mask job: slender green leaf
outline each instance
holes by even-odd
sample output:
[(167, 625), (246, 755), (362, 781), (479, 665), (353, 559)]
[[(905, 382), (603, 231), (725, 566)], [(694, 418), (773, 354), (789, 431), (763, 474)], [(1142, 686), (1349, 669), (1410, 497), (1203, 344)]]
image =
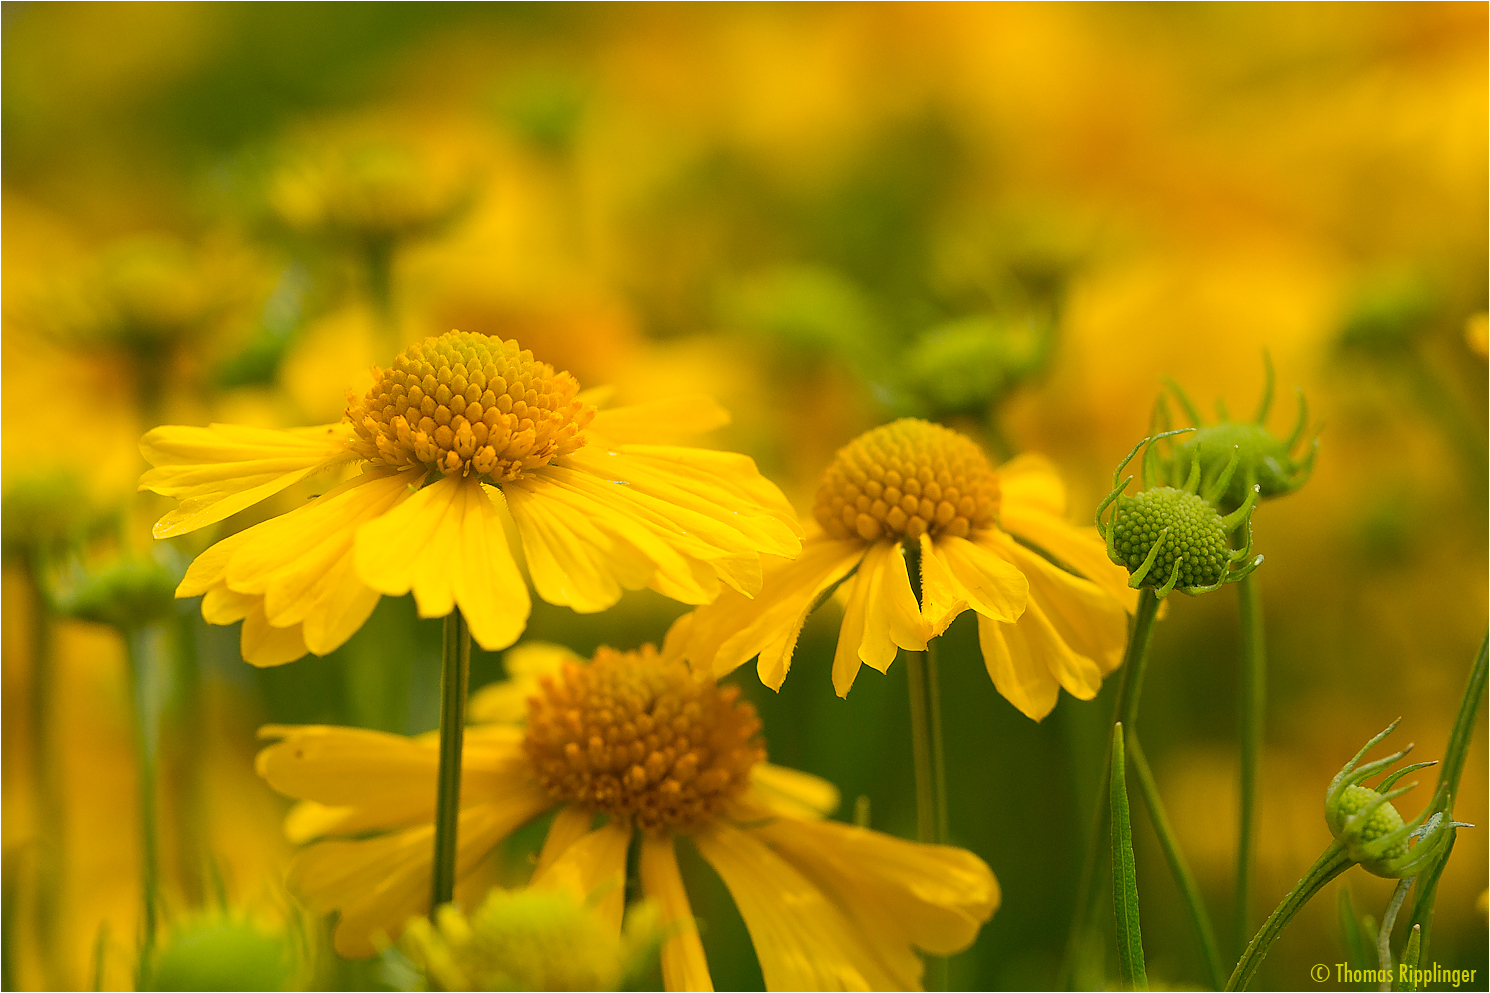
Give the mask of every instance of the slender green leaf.
[(1421, 952), (1421, 934), (1422, 930), (1420, 925), (1414, 925), (1411, 930), (1407, 945), (1404, 951), (1399, 972), (1399, 981), (1394, 985), (1394, 989), (1401, 991), (1415, 991), (1417, 987), (1415, 980), (1400, 981), (1409, 976), (1417, 969)]
[(1136, 866), (1132, 848), (1128, 798), (1126, 793), (1123, 724), (1119, 722), (1114, 725), (1112, 748), (1111, 795), (1111, 827), (1114, 904), (1122, 984), (1128, 988), (1139, 990), (1147, 989), (1139, 919), (1139, 903), (1136, 880)]

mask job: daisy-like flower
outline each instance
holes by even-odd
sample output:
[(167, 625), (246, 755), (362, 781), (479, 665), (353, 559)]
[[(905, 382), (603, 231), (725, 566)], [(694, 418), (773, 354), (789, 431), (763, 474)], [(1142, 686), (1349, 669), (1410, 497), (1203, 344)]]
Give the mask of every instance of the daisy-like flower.
[(203, 616), (215, 625), (241, 621), (243, 658), (258, 666), (287, 663), (309, 652), (322, 656), (343, 644), (370, 615), (380, 596), (413, 593), (421, 617), (443, 617), (459, 606), (477, 643), (489, 650), (506, 648), (523, 632), (531, 605), (516, 554), (520, 553), (539, 597), (584, 612), (601, 611), (616, 602), (623, 590), (648, 587), (688, 604), (706, 604), (727, 587), (747, 597), (760, 589), (762, 553), (791, 556), (799, 549), (799, 526), (782, 494), (744, 456), (661, 443), (724, 423), (728, 415), (706, 398), (686, 398), (597, 411), (573, 377), (535, 359), (515, 342), (454, 330), (406, 348), (361, 398), (350, 394), (346, 421), (314, 428), (275, 430), (230, 426), (155, 428), (143, 438), (142, 451), (153, 466), (139, 486), (181, 501), (154, 526), (155, 537), (167, 538), (212, 524), (318, 472), (359, 460), (363, 471), (299, 508), (217, 542), (192, 563), (176, 596), (203, 596)]
[[(812, 509), (815, 521), (796, 560), (768, 559), (763, 588), (755, 598), (727, 595), (680, 618), (667, 635), (663, 655), (688, 660), (697, 671), (721, 677), (757, 655), (759, 677), (776, 690), (786, 677), (801, 629), (812, 609), (839, 585), (845, 609), (831, 675), (837, 693), (846, 697), (863, 663), (885, 672), (900, 649), (920, 651), (966, 609), (977, 611), (981, 651), (994, 686), (1021, 712), (1038, 721), (1052, 710), (1062, 688), (1080, 700), (1094, 697), (1104, 676), (1120, 664), (1126, 638), (1127, 614), (1137, 603), (1124, 571), (1111, 563), (1097, 529), (1067, 523), (1064, 487), (1045, 459), (1022, 455), (996, 470), (973, 440), (942, 426), (916, 419), (903, 419), (866, 432), (840, 450), (825, 473)], [(920, 557), (920, 603), (907, 568), (903, 547), (912, 547)]]
[[(943, 956), (967, 948), (999, 902), (998, 882), (982, 859), (959, 848), (914, 843), (824, 818), (837, 805), (837, 790), (813, 776), (767, 764), (757, 715), (734, 688), (696, 679), (683, 662), (662, 660), (650, 646), (635, 653), (601, 649), (587, 666), (549, 654), (551, 673), (538, 677), (524, 725), (492, 723), (467, 728), (457, 864), (463, 876), (519, 825), (557, 808), (530, 885), (599, 895), (599, 910), (612, 930), (621, 928), (628, 851), (637, 845), (642, 894), (658, 903), (669, 936), (662, 950), (663, 977), (669, 990), (713, 989), (674, 846), (690, 843), (724, 880), (750, 932), (768, 989), (918, 989), (923, 966), (915, 948)], [(436, 741), (362, 730), (322, 727), (267, 727), (262, 734), (282, 739), (260, 753), (256, 768), (276, 790), (302, 800), (287, 817), (286, 832), (294, 842), (315, 842), (296, 856), (290, 883), (316, 911), (341, 911), (334, 944), (344, 956), (369, 956), (379, 935), (395, 938), (408, 920), (428, 909)], [(482, 691), (470, 703), (473, 720), (508, 711), (508, 700)]]

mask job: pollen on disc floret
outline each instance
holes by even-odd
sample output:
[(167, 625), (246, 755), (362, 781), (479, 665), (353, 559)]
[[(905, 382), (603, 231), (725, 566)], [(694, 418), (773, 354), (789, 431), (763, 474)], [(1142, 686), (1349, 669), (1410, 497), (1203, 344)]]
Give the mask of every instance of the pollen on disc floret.
[(576, 398), (580, 385), (568, 372), (556, 372), (513, 341), (469, 332), (453, 331), (409, 346), (387, 369), (374, 370), (374, 384), (362, 399), (349, 394), (348, 415), (356, 433), (351, 446), (364, 459), (395, 466), (424, 466), (447, 474), (475, 474), (495, 482), (516, 479), (524, 472), (584, 446), (583, 431), (595, 414), (593, 408)]
[(766, 757), (755, 708), (738, 698), (740, 689), (697, 680), (683, 662), (664, 662), (650, 645), (638, 651), (625, 653), (602, 647), (589, 665), (567, 664), (557, 676), (544, 676), (539, 693), (530, 698), (525, 749), (543, 786), (554, 799), (596, 811), (649, 830), (687, 830), (710, 819), (747, 787), (751, 768)]
[(813, 515), (829, 536), (839, 539), (857, 537), (869, 542), (885, 536), (918, 538), (922, 534), (964, 536), (997, 520), (1000, 503), (999, 478), (980, 448), (970, 438), (942, 426), (908, 417), (866, 432), (840, 450), (826, 471), (816, 495)]

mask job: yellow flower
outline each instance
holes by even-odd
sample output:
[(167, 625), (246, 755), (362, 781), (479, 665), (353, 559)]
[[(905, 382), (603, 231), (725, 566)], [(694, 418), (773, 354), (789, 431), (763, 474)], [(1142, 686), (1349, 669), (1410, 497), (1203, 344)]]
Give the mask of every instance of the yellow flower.
[[(669, 937), (661, 952), (667, 989), (713, 989), (676, 857), (675, 845), (686, 838), (719, 874), (735, 900), (755, 945), (768, 989), (918, 988), (923, 965), (914, 948), (944, 956), (968, 947), (999, 902), (998, 884), (984, 861), (962, 849), (909, 842), (823, 817), (837, 805), (837, 790), (815, 777), (767, 764), (757, 716), (734, 688), (695, 679), (684, 663), (662, 660), (650, 646), (633, 653), (601, 649), (589, 666), (564, 661), (556, 652), (529, 703), (526, 727), (504, 724), (473, 725), (466, 732), (457, 864), (463, 876), (520, 824), (558, 807), (529, 886), (600, 895), (596, 907), (612, 932), (621, 926), (628, 851), (637, 843), (642, 893), (659, 904)], [(276, 790), (301, 799), (285, 822), (291, 840), (308, 843), (291, 870), (291, 884), (316, 911), (340, 910), (334, 944), (344, 956), (370, 955), (375, 935), (394, 936), (410, 917), (428, 909), (438, 743), (432, 735), (414, 739), (354, 728), (268, 727), (261, 734), (282, 739), (260, 753), (256, 768)], [(485, 713), (484, 690), (470, 702), (473, 715)]]
[[(1104, 676), (1119, 665), (1126, 638), (1126, 615), (1137, 603), (1123, 570), (1111, 564), (1095, 527), (1079, 528), (1065, 522), (1065, 489), (1046, 460), (1024, 455), (995, 470), (975, 443), (950, 429), (917, 419), (903, 419), (865, 433), (839, 451), (816, 493), (815, 524), (795, 561), (767, 560), (763, 589), (754, 599), (728, 595), (679, 619), (668, 633), (663, 655), (688, 660), (696, 670), (721, 677), (757, 655), (759, 677), (768, 686), (778, 690), (787, 674), (800, 632), (813, 606), (842, 583), (845, 609), (831, 676), (838, 695), (846, 697), (863, 662), (884, 673), (900, 649), (921, 650), (967, 608), (977, 612), (981, 652), (994, 685), (1019, 711), (1039, 721), (1055, 706), (1061, 687), (1080, 700), (1094, 697)], [(921, 604), (911, 584), (902, 545), (919, 551)]]
[(421, 617), (443, 617), (459, 606), (480, 646), (493, 651), (514, 643), (525, 627), (531, 603), (516, 555), (521, 553), (536, 592), (549, 602), (593, 613), (615, 604), (624, 589), (650, 588), (688, 604), (706, 604), (727, 586), (748, 597), (760, 589), (762, 554), (795, 555), (801, 531), (784, 497), (744, 456), (661, 443), (724, 423), (728, 416), (707, 398), (681, 398), (598, 412), (572, 377), (536, 360), (512, 341), (456, 331), (411, 346), (376, 376), (365, 397), (352, 397), (343, 423), (288, 431), (222, 425), (155, 428), (144, 437), (141, 448), (153, 468), (139, 486), (181, 501), (154, 526), (161, 539), (210, 525), (318, 472), (361, 459), (363, 472), (292, 511), (219, 541), (194, 560), (176, 596), (203, 596), (203, 616), (213, 624), (242, 623), (243, 658), (262, 667), (335, 650), (363, 624), (381, 595), (413, 593)]

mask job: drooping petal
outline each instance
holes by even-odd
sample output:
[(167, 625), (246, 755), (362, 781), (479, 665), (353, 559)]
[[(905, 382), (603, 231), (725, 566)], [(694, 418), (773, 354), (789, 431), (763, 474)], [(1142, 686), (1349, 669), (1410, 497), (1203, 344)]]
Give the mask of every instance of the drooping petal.
[[(1094, 583), (1071, 574), (1005, 536), (998, 534), (1003, 553), (1020, 567), (1030, 581), (1030, 599), (1039, 604), (1042, 613), (1060, 638), (1075, 654), (1093, 662), (1103, 675), (1111, 672), (1121, 664), (1127, 637), (1127, 613), (1122, 604)], [(1082, 672), (1090, 671), (1083, 665)]]
[(586, 432), (614, 443), (667, 444), (708, 432), (729, 423), (731, 418), (727, 411), (708, 395), (692, 394), (597, 411)]
[(934, 636), (942, 634), (954, 619), (969, 607), (961, 587), (942, 558), (936, 554), (934, 540), (929, 533), (924, 533), (919, 537), (920, 555), (920, 574), (922, 601), (922, 613)]
[(669, 991), (710, 991), (714, 989), (697, 927), (677, 863), (673, 839), (668, 835), (643, 834), (640, 859), (640, 875), (644, 897), (657, 902), (661, 909), (661, 924), (668, 934), (661, 950), (661, 964), (665, 988)]
[(214, 424), (207, 427), (163, 426), (149, 431), (141, 441), (141, 452), (154, 468), (142, 475), (138, 489), (151, 491), (179, 500), (179, 507), (160, 518), (152, 531), (156, 538), (174, 537), (220, 521), (309, 476), (353, 457), (348, 444), (352, 434), (351, 424), (341, 423), (310, 428), (281, 430)]
[(771, 844), (775, 851), (821, 888), (846, 914), (875, 939), (871, 942), (903, 985), (914, 985), (920, 979), (920, 963), (911, 946), (939, 955), (952, 955), (969, 947), (999, 904), (999, 886), (987, 863), (969, 851), (956, 847), (915, 843), (867, 829), (830, 820), (797, 821), (782, 817), (750, 831)]
[(753, 836), (721, 822), (692, 835), (699, 851), (718, 873), (734, 899), (749, 932), (760, 963), (767, 990), (875, 990), (907, 987), (890, 973), (859, 931), (840, 909), (794, 867)]
[(1038, 722), (1053, 709), (1058, 699), (1061, 685), (1054, 672), (1049, 651), (1068, 651), (1044, 622), (1037, 604), (1030, 604), (1021, 618), (1022, 623), (1008, 624), (980, 616), (978, 620), (979, 642), (987, 670), (996, 689), (1017, 709)]
[(836, 541), (816, 533), (804, 540), (801, 553), (794, 561), (771, 557), (763, 564), (763, 585), (754, 599), (727, 589), (712, 603), (698, 608), (674, 624), (664, 643), (663, 657), (685, 659), (698, 671), (720, 678), (759, 654), (758, 670), (763, 684), (778, 690), (788, 671), (798, 637), (808, 615), (823, 593), (839, 582), (860, 562), (866, 547), (860, 542)]
[(719, 595), (721, 582), (752, 596), (761, 586), (760, 555), (794, 556), (799, 549), (800, 528), (780, 492), (758, 474), (747, 457), (707, 450), (656, 445), (590, 445), (504, 485), (536, 586), (543, 599), (593, 612), (612, 605), (623, 590), (648, 586), (685, 603), (707, 603)]
[(1131, 613), (1137, 608), (1137, 591), (1127, 586), (1128, 572), (1108, 558), (1105, 542), (1093, 526), (1080, 527), (1065, 520), (1064, 492), (1058, 501), (1051, 498), (1050, 491), (1062, 485), (1045, 460), (1035, 460), (1020, 478), (1026, 484), (1012, 491), (1004, 490), (1001, 525), (1004, 531), (1042, 550), (1097, 585)]
[(1061, 518), (1066, 513), (1066, 494), (1064, 485), (1052, 463), (1042, 455), (1027, 453), (1015, 457), (998, 468), (1002, 514), (1012, 506), (1031, 509)]
[[(338, 953), (349, 958), (368, 957), (376, 952), (375, 936), (396, 939), (409, 918), (429, 910), (434, 828), (432, 823), (365, 840), (331, 840), (314, 843), (296, 856), (289, 874), (288, 884), (312, 910), (341, 912), (333, 943)], [(459, 816), (456, 861), (457, 881), (467, 875), (503, 838), (543, 809), (548, 799), (539, 800), (530, 793), (494, 795), (485, 802), (463, 807)]]
[[(260, 729), (260, 737), (282, 739), (260, 751), (255, 764), (256, 771), (277, 792), (321, 806), (300, 811), (286, 827), (293, 841), (301, 842), (327, 834), (358, 834), (426, 823), (433, 821), (438, 763), (438, 741), (432, 736), (411, 738), (379, 731), (333, 726), (270, 726)], [(467, 728), (463, 749), (462, 796), (467, 800), (503, 793), (540, 798), (544, 793), (530, 784), (531, 771), (521, 747), (521, 730), (503, 726)]]
[(580, 901), (594, 901), (594, 908), (600, 919), (619, 933), (623, 921), (627, 854), (632, 834), (631, 826), (612, 821), (574, 841), (548, 866), (540, 873), (535, 874), (529, 885), (538, 888), (550, 887), (567, 889)]
[(300, 658), (309, 652), (300, 622), (287, 627), (274, 626), (268, 621), (261, 603), (256, 603), (244, 617), (240, 635), (240, 651), (245, 661), (259, 668), (282, 665)]
[(934, 540), (934, 552), (954, 581), (958, 597), (966, 601), (971, 608), (984, 616), (1001, 621), (1014, 621), (1022, 612), (1028, 593), (1028, 582), (1017, 567), (997, 553), (968, 540), (944, 534)]
[(897, 648), (915, 651), (925, 650), (932, 629), (921, 617), (921, 610), (911, 586), (904, 556), (898, 543), (881, 543), (883, 552), (877, 563), (871, 565), (869, 561), (874, 552), (866, 556), (864, 567), (879, 573), (867, 595), (864, 639), (860, 649), (860, 659), (884, 673), (895, 658)]
[(423, 488), (389, 512), (363, 525), (357, 533), (354, 553), (357, 575), (373, 589), (387, 595), (402, 595), (412, 590), (421, 617), (444, 617), (459, 605), (476, 642), (488, 650), (501, 650), (517, 640), (526, 624), (531, 604), (525, 584), (513, 558), (493, 499), (475, 477), (447, 476)]

